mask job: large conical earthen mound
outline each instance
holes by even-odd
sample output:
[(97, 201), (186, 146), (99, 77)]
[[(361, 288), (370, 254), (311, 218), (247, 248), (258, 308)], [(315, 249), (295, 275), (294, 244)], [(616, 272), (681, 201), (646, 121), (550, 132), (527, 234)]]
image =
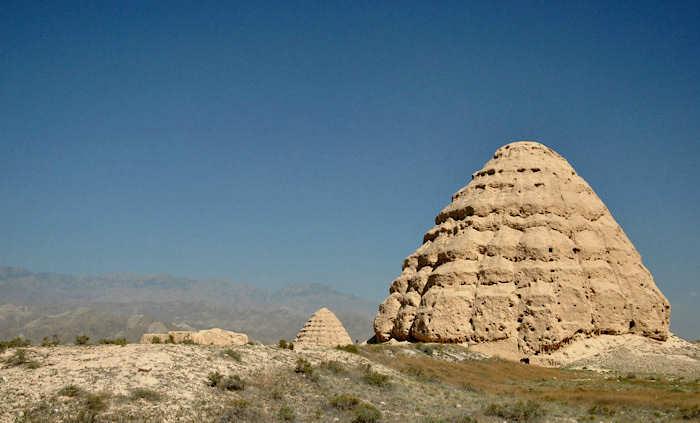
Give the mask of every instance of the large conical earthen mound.
[(423, 245), (405, 260), (402, 274), (392, 283), (389, 296), (380, 307), (374, 325), (378, 341), (393, 339), (433, 342), (509, 343), (525, 354), (553, 351), (578, 334), (588, 335), (633, 333), (661, 340), (667, 339), (670, 316), (670, 304), (658, 289), (635, 248), (600, 199), (564, 158), (546, 146), (535, 142), (516, 142), (499, 148), (483, 169), (472, 175), (472, 182), (453, 195), (452, 202), (437, 215), (435, 226), (426, 233)]
[(295, 347), (305, 348), (306, 347), (335, 347), (335, 346), (352, 344), (352, 341), (346, 330), (336, 315), (324, 306), (312, 315), (298, 334), (294, 341)]

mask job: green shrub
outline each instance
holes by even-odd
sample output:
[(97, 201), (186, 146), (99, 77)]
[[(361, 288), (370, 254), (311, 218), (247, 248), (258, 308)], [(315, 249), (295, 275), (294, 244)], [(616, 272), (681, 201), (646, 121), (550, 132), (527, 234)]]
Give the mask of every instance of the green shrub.
[(108, 408), (108, 404), (109, 394), (104, 392), (100, 393), (86, 393), (83, 398), (83, 402), (82, 403), (86, 411), (91, 414), (95, 414), (103, 411)]
[(370, 385), (381, 387), (386, 387), (390, 386), (389, 376), (375, 371), (370, 368), (367, 368), (363, 376), (363, 380)]
[(17, 366), (26, 365), (28, 368), (33, 369), (40, 367), (40, 365), (37, 361), (29, 359), (26, 350), (22, 348), (18, 348), (10, 357), (6, 359), (6, 363), (10, 366)]
[(309, 361), (301, 357), (300, 356), (297, 360), (295, 367), (295, 373), (304, 374), (302, 375), (311, 376), (315, 373), (314, 372), (313, 367)]
[(700, 406), (695, 405), (695, 406), (680, 409), (679, 412), (680, 417), (685, 420), (696, 420), (700, 419)]
[(604, 404), (594, 404), (588, 411), (589, 414), (594, 415), (613, 416), (616, 414), (616, 410)]
[(293, 408), (287, 405), (284, 405), (279, 409), (278, 414), (278, 419), (281, 421), (288, 422), (292, 422), (296, 420), (296, 416), (295, 412)]
[(173, 335), (172, 334), (168, 334), (168, 338), (165, 343), (174, 344), (175, 344), (175, 340)]
[(430, 345), (420, 343), (416, 345), (416, 349), (421, 352), (431, 357), (434, 353), (434, 348)]
[(403, 368), (402, 372), (414, 377), (422, 382), (432, 382), (436, 381), (435, 377), (430, 374), (422, 368), (408, 367), (404, 369)]
[(128, 344), (128, 342), (126, 338), (122, 337), (118, 338), (112, 339), (108, 339), (104, 338), (99, 340), (99, 344), (106, 345), (117, 345), (124, 346)]
[(284, 349), (294, 350), (294, 345), (292, 342), (288, 342), (284, 339), (280, 339), (278, 342), (278, 344), (279, 348)]
[(485, 415), (500, 417), (513, 422), (529, 422), (543, 415), (544, 413), (541, 406), (537, 403), (533, 401), (519, 401), (515, 403), (505, 404), (499, 404), (493, 403), (488, 406), (485, 411)]
[(337, 361), (323, 361), (319, 366), (322, 370), (327, 370), (335, 374), (342, 374), (347, 372), (347, 371), (343, 364)]
[(0, 341), (0, 353), (1, 353), (10, 348), (21, 348), (31, 346), (31, 341), (21, 337), (17, 337), (7, 341)]
[(243, 390), (245, 387), (245, 383), (238, 375), (226, 376), (217, 371), (209, 373), (207, 380), (207, 384), (212, 387), (216, 387), (222, 390)]
[(349, 345), (336, 346), (336, 349), (350, 353), (359, 354), (359, 349), (357, 345), (351, 344), (347, 344)]
[(66, 385), (60, 389), (57, 393), (57, 395), (69, 397), (73, 398), (85, 396), (83, 395), (87, 394), (85, 390), (75, 385), (69, 384), (71, 385)]
[(130, 391), (129, 399), (133, 401), (140, 400), (151, 402), (156, 402), (161, 400), (161, 394), (153, 390), (146, 388), (135, 388)]
[(86, 345), (89, 343), (90, 337), (85, 335), (80, 335), (76, 337), (75, 341), (75, 345)]
[(375, 407), (368, 403), (361, 403), (355, 408), (352, 423), (375, 423), (380, 421), (382, 416), (380, 411)]
[(235, 390), (237, 391), (244, 390), (245, 386), (245, 382), (237, 375), (232, 375), (223, 377), (217, 385), (218, 389), (230, 391)]
[(241, 400), (235, 400), (228, 404), (224, 412), (219, 420), (219, 423), (233, 423), (256, 422), (263, 421), (262, 417), (259, 412), (253, 409), (248, 401), (240, 399)]
[(151, 344), (161, 344), (162, 342), (161, 338), (158, 336), (153, 336), (151, 339)]
[(349, 394), (341, 394), (335, 396), (330, 399), (330, 405), (335, 408), (341, 410), (349, 410), (353, 409), (358, 406), (361, 402), (359, 398)]
[(54, 347), (59, 345), (60, 344), (60, 340), (58, 336), (54, 334), (51, 338), (47, 337), (43, 337), (41, 344), (42, 347)]
[(226, 348), (222, 352), (223, 355), (232, 359), (238, 362), (242, 362), (242, 357), (240, 353), (230, 348)]
[(223, 378), (223, 376), (220, 372), (216, 371), (214, 372), (210, 372), (207, 377), (207, 382), (208, 386), (213, 387), (217, 387), (220, 382)]

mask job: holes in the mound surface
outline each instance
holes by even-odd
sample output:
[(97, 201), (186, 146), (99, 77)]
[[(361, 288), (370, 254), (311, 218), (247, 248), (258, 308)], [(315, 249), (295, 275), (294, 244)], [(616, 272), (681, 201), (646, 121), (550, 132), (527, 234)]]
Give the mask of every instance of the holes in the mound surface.
[(549, 247), (548, 250), (549, 253), (553, 253), (553, 247)]
[(495, 169), (490, 169), (486, 171), (486, 174), (489, 175), (494, 175), (495, 173)]
[(633, 320), (632, 319), (629, 323), (629, 329), (631, 330), (635, 328), (636, 326), (636, 322)]
[(531, 168), (531, 171), (535, 173), (538, 172), (540, 172), (541, 169), (539, 168)]
[(486, 186), (485, 184), (477, 184), (476, 186), (475, 184), (475, 189), (479, 189), (483, 190), (487, 187)]
[(544, 186), (544, 183), (535, 183), (534, 186), (536, 187), (540, 187)]
[(574, 254), (576, 254), (580, 252), (581, 251), (580, 248), (576, 247), (575, 246), (572, 250)]

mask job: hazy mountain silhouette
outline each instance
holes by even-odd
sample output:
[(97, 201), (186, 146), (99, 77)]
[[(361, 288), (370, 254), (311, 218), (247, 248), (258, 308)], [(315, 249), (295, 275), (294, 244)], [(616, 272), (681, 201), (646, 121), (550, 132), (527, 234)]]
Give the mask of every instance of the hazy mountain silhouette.
[(64, 341), (72, 342), (76, 335), (86, 334), (94, 338), (125, 336), (134, 342), (146, 331), (182, 328), (204, 328), (215, 327), (247, 333), (251, 338), (270, 343), (282, 338), (291, 339), (302, 326), (310, 314), (322, 306), (328, 307), (336, 313), (354, 339), (365, 340), (371, 333), (371, 322), (377, 306), (370, 301), (339, 292), (322, 284), (305, 284), (293, 285), (277, 290), (264, 289), (223, 280), (197, 280), (175, 277), (167, 274), (157, 275), (110, 274), (94, 276), (78, 276), (50, 273), (35, 273), (25, 269), (0, 266), (0, 339), (21, 335), (35, 341), (56, 334)]

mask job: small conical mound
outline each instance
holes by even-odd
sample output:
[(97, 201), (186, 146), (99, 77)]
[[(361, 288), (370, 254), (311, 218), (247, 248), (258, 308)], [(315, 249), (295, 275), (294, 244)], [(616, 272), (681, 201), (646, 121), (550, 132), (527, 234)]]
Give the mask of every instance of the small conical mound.
[(323, 307), (314, 313), (309, 319), (297, 335), (294, 341), (295, 346), (302, 347), (334, 347), (340, 345), (345, 345), (352, 344), (352, 341), (346, 330), (336, 315), (327, 308)]
[(472, 181), (453, 196), (452, 202), (437, 215), (435, 226), (426, 233), (423, 245), (405, 260), (402, 274), (391, 284), (390, 295), (379, 308), (374, 324), (377, 339), (382, 342), (390, 339), (438, 342), (508, 343), (524, 353), (539, 353), (557, 349), (577, 334), (589, 335), (634, 333), (661, 340), (667, 339), (671, 306), (658, 289), (635, 248), (600, 199), (564, 158), (546, 146), (535, 142), (516, 142), (499, 148), (483, 169), (472, 175)]

